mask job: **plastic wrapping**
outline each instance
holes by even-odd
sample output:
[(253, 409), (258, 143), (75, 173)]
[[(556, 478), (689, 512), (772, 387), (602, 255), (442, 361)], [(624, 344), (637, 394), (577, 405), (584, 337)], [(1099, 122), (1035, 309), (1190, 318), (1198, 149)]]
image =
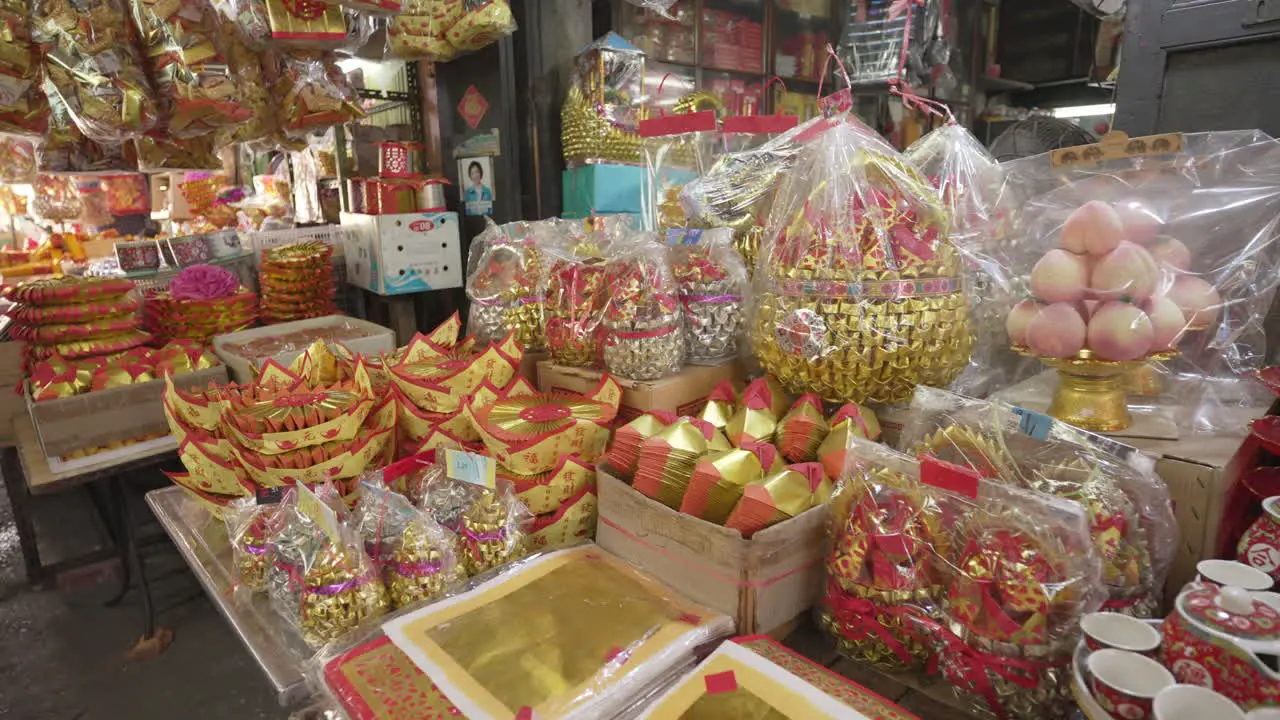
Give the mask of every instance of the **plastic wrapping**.
[(451, 598), (446, 604), (436, 604), (396, 618), (385, 625), (385, 632), (467, 717), (514, 717), (532, 712), (548, 720), (574, 720), (612, 717), (685, 665), (700, 645), (724, 637), (732, 631), (731, 619), (683, 599), (658, 582), (590, 544), (548, 553), (521, 563), (488, 582)]
[(1013, 210), (1010, 188), (1006, 187), (1002, 168), (976, 137), (964, 127), (953, 120), (923, 136), (904, 151), (904, 155), (937, 190), (950, 216), (949, 240), (962, 255), (965, 265), (965, 289), (969, 299), (971, 330), (974, 336), (973, 351), (969, 365), (951, 386), (955, 391), (981, 397), (1004, 384), (998, 370), (1010, 364), (1014, 354), (1009, 347), (1004, 327), (1006, 317), (1016, 300), (1013, 282), (991, 255), (1008, 240)]
[(6, 135), (0, 132), (0, 183), (12, 184), (35, 183), (37, 168), (37, 142), (25, 137)]
[(545, 262), (542, 248), (564, 244), (570, 235), (565, 221), (554, 219), (510, 223), (499, 226), (488, 220), (486, 229), (472, 242), (469, 250), (466, 280), (466, 291), (470, 302), (467, 329), (480, 343), (499, 342), (510, 332), (514, 332), (517, 341), (527, 350), (540, 350), (547, 346), (543, 298), (541, 293), (545, 275)]
[[(1219, 411), (1220, 406), (1252, 403), (1247, 387), (1237, 381), (1266, 363), (1263, 327), (1280, 275), (1276, 273), (1280, 208), (1280, 143), (1258, 131), (1231, 131), (1133, 138), (1111, 136), (1084, 150), (1065, 150), (1006, 163), (1007, 185), (1018, 195), (1020, 211), (1010, 240), (989, 252), (1014, 282), (1018, 296), (1040, 301), (1019, 303), (1008, 317), (1009, 341), (1039, 357), (1074, 358), (1059, 374), (1135, 367), (1075, 362), (1084, 347), (1090, 360), (1141, 362), (1154, 355), (1156, 377), (1137, 386), (1151, 405), (1185, 430), (1210, 432), (1238, 425)], [(1016, 369), (1024, 376), (1042, 369), (1033, 363)]]
[(228, 542), (231, 548), (232, 566), (229, 571), (236, 586), (245, 588), (252, 592), (261, 592), (267, 590), (267, 577), (275, 559), (271, 541), (279, 529), (281, 505), (275, 504), (257, 505), (253, 498), (245, 498), (228, 505), (223, 514)]
[(547, 268), (543, 294), (545, 306), (547, 346), (553, 359), (558, 363), (571, 366), (594, 367), (602, 363), (601, 350), (602, 326), (610, 297), (606, 279), (606, 262), (598, 240), (589, 239), (565, 248), (548, 248), (546, 252)]
[(672, 272), (668, 249), (651, 233), (636, 233), (613, 245), (605, 270), (605, 286), (610, 297), (604, 313), (603, 359), (608, 372), (621, 377), (637, 380), (654, 380), (679, 372), (685, 349), (685, 338), (677, 299), (678, 287)]
[(457, 558), (460, 566), (470, 577), (528, 554), (527, 535), (534, 517), (519, 500), (509, 483), (497, 483), (494, 489), (442, 476), (435, 476), (424, 482), (422, 506), (436, 522), (457, 536)]
[(685, 361), (698, 364), (716, 364), (738, 356), (744, 303), (749, 284), (747, 271), (740, 254), (734, 249), (732, 231), (722, 228), (710, 230), (671, 230), (667, 232), (672, 268), (678, 287), (679, 304), (685, 330)]
[(631, 4), (641, 8), (652, 10), (666, 14), (670, 9), (678, 0), (626, 0)]
[(825, 124), (825, 118), (814, 118), (753, 149), (720, 155), (706, 173), (680, 188), (679, 201), (690, 222), (696, 225), (731, 228), (734, 233), (734, 246), (743, 257), (749, 275), (754, 272), (766, 215), (779, 180), (791, 167), (806, 142), (816, 137)]
[(0, 134), (11, 133), (26, 136), (41, 136), (47, 131), (49, 122), (49, 104), (42, 90), (43, 67), (41, 54), (33, 39), (29, 0), (4, 0), (0, 5), (0, 26), (6, 29), (3, 40), (6, 46), (0, 56)]
[(243, 104), (241, 92), (226, 54), (224, 36), (231, 26), (223, 27), (224, 21), (208, 0), (180, 0), (163, 4), (141, 0), (129, 0), (135, 25), (150, 60), (150, 72), (165, 122), (166, 132), (173, 138), (196, 137), (247, 121), (251, 116), (251, 110)]
[(687, 107), (687, 112), (646, 119), (640, 122), (639, 130), (648, 178), (642, 189), (641, 205), (644, 224), (647, 229), (687, 228), (689, 221), (679, 201), (680, 188), (711, 168), (715, 151), (717, 117), (714, 109), (697, 109), (715, 99), (704, 94), (695, 93), (680, 100), (676, 108)]
[(605, 162), (639, 163), (641, 159), (638, 125), (643, 111), (645, 53), (616, 33), (610, 32), (584, 48), (576, 58), (574, 76), (562, 109), (562, 149), (566, 164)]
[(361, 494), (355, 520), (366, 549), (386, 587), (391, 608), (401, 608), (420, 601), (438, 598), (450, 587), (466, 577), (456, 559), (457, 538), (435, 521), (430, 514), (416, 508), (408, 498), (390, 489), (366, 483), (361, 486)]
[(938, 673), (972, 709), (983, 716), (1024, 720), (1067, 717), (1072, 708), (1070, 660), (1079, 638), (1079, 620), (1102, 603), (1098, 559), (1090, 542), (1085, 515), (1079, 504), (977, 478), (973, 472), (929, 458), (921, 462), (869, 441), (852, 439), (847, 476), (832, 499), (832, 524), (826, 564), (827, 588), (819, 603), (820, 625), (835, 637), (840, 653), (887, 670)]
[(357, 533), (341, 521), (347, 510), (336, 487), (326, 484), (313, 493), (295, 488), (287, 490), (280, 509), (279, 532), (268, 544), (275, 561), (267, 575), (268, 591), (273, 609), (300, 632), (304, 640), (312, 646), (322, 645), (384, 614), (388, 608), (386, 590)]
[(250, 114), (247, 120), (239, 124), (223, 128), (217, 134), (216, 146), (221, 147), (236, 143), (258, 143), (268, 140), (276, 129), (276, 113), (270, 98), (270, 90), (259, 53), (254, 50), (245, 32), (234, 21), (224, 21), (224, 33), (225, 51), (236, 80), (241, 104)]
[(899, 402), (907, 399), (916, 384), (947, 385), (967, 365), (971, 344), (960, 257), (947, 239), (948, 216), (935, 190), (881, 138), (849, 114), (839, 114), (807, 129), (815, 134), (783, 179), (773, 203), (753, 284), (754, 296), (747, 325), (755, 356), (789, 393), (812, 392), (832, 402)]
[(933, 82), (933, 76), (930, 70), (934, 65), (946, 65), (949, 49), (942, 37), (942, 0), (914, 0), (910, 3), (893, 0), (868, 0), (859, 5), (856, 12), (850, 13), (840, 41), (839, 54), (845, 61), (851, 84), (855, 86), (900, 81), (910, 85), (919, 85)]
[(1104, 609), (1140, 617), (1156, 617), (1166, 578), (1178, 546), (1178, 529), (1168, 488), (1154, 472), (1154, 459), (1133, 448), (1042, 415), (1001, 403), (967, 398), (938, 389), (920, 387), (913, 398), (910, 413), (899, 438), (899, 448), (972, 468), (984, 476), (1010, 485), (1074, 500), (1084, 506), (1097, 552), (1102, 564), (1102, 579), (1108, 593)]
[(516, 31), (514, 16), (506, 0), (406, 0), (401, 12), (390, 19), (387, 34), (387, 56), (400, 59), (426, 59), (438, 62), (447, 62), (463, 54), (479, 50)]
[(264, 66), (264, 71), (273, 88), (273, 95), (280, 99), (274, 104), (279, 114), (279, 129), (286, 138), (299, 138), (364, 117), (356, 93), (332, 56), (314, 51), (296, 51), (286, 54), (273, 54)]
[(86, 0), (83, 4), (69, 0), (35, 3), (32, 14), (32, 36), (45, 52), (47, 81), (45, 88), (51, 100), (56, 95), (82, 133), (91, 140), (116, 143), (139, 137), (157, 124), (159, 109), (139, 54), (133, 45), (131, 22), (124, 0)]

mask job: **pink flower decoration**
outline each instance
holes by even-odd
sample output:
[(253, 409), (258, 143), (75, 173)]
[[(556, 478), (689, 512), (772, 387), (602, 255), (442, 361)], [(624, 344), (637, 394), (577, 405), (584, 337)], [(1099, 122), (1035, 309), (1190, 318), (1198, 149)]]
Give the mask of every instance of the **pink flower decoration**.
[(225, 268), (204, 264), (196, 264), (183, 269), (169, 284), (168, 289), (171, 296), (176, 300), (193, 301), (230, 297), (236, 294), (241, 286), (237, 276)]

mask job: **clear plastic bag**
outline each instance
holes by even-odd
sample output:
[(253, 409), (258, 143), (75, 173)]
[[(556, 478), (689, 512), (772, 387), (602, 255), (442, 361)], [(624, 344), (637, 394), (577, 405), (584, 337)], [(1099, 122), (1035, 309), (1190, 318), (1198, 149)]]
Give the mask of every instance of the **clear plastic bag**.
[(0, 26), (6, 29), (4, 40), (6, 47), (0, 58), (0, 134), (7, 133), (25, 136), (43, 136), (48, 129), (50, 112), (48, 102), (41, 88), (43, 76), (42, 57), (32, 37), (30, 6), (29, 0), (4, 0), (0, 5)]
[(970, 308), (973, 352), (969, 365), (951, 386), (955, 391), (979, 397), (1005, 385), (997, 370), (1014, 362), (1015, 355), (1009, 347), (1004, 327), (1007, 315), (1017, 301), (1012, 280), (990, 253), (1008, 240), (1013, 209), (1001, 166), (971, 132), (952, 120), (923, 136), (904, 151), (904, 155), (938, 191), (950, 215), (949, 240), (962, 255), (965, 265), (964, 281)]
[(401, 13), (390, 19), (388, 27), (387, 56), (401, 59), (426, 59), (438, 62), (447, 62), (461, 55), (479, 50), (515, 32), (517, 28), (512, 11), (506, 0), (407, 0)]
[(668, 248), (652, 233), (634, 233), (613, 245), (605, 270), (604, 283), (610, 298), (604, 313), (603, 359), (608, 372), (621, 377), (637, 380), (654, 380), (679, 372), (685, 350), (685, 335), (677, 299), (678, 287), (672, 272)]
[(248, 119), (241, 123), (220, 129), (217, 134), (216, 147), (223, 147), (236, 143), (256, 144), (267, 141), (276, 130), (275, 123), (276, 113), (271, 100), (269, 87), (260, 56), (254, 49), (246, 34), (239, 25), (231, 21), (224, 21), (224, 40), (226, 44), (226, 53), (236, 80), (242, 106), (250, 112)]
[(631, 4), (641, 8), (653, 10), (666, 15), (670, 9), (678, 0), (625, 0)]
[(174, 138), (188, 138), (204, 135), (248, 121), (253, 113), (243, 102), (240, 88), (226, 54), (225, 36), (232, 26), (223, 26), (224, 20), (208, 0), (181, 0), (165, 3), (129, 0), (135, 26), (150, 60), (150, 76), (154, 85), (168, 135)]
[(575, 73), (561, 112), (561, 134), (563, 155), (567, 166), (595, 161), (637, 163), (641, 160), (638, 124), (643, 112), (645, 53), (615, 33), (610, 32), (587, 46), (575, 59)]
[(743, 308), (749, 285), (747, 270), (740, 254), (733, 248), (733, 232), (726, 228), (708, 230), (671, 230), (667, 232), (672, 268), (678, 288), (680, 308), (686, 335), (685, 361), (696, 364), (717, 364), (737, 356), (743, 323)]
[[(646, 185), (642, 185), (641, 209), (645, 227), (650, 230), (688, 227), (688, 220), (679, 201), (679, 192), (682, 187), (707, 171), (712, 165), (717, 135), (717, 119), (715, 110), (706, 109), (698, 110), (696, 102), (685, 97), (676, 106), (689, 105), (691, 111), (643, 120), (638, 124), (648, 177)], [(695, 93), (695, 101), (700, 97)]]
[(748, 332), (756, 359), (789, 393), (813, 392), (829, 402), (899, 402), (908, 399), (916, 384), (947, 385), (968, 363), (971, 341), (960, 257), (947, 238), (948, 216), (935, 190), (885, 141), (851, 115), (841, 113), (810, 127), (813, 136), (783, 179), (772, 206), (753, 283), (754, 297), (748, 316)]
[(359, 118), (364, 116), (357, 94), (331, 55), (312, 51), (296, 51), (272, 55), (274, 60), (263, 67), (279, 101), (275, 105), (279, 114), (279, 129), (286, 138), (298, 139)]
[(1166, 577), (1178, 546), (1178, 528), (1169, 491), (1154, 471), (1155, 460), (1135, 449), (1105, 437), (1088, 433), (1062, 422), (1002, 403), (968, 398), (933, 388), (919, 387), (912, 400), (909, 420), (905, 423), (897, 445), (901, 450), (975, 468), (980, 474), (1006, 484), (1077, 501), (1086, 509), (1093, 541), (1102, 564), (1102, 580), (1108, 592), (1104, 609), (1140, 617), (1157, 617)]
[(37, 170), (37, 141), (27, 137), (8, 135), (0, 132), (0, 183), (17, 184), (29, 184), (35, 182)]
[(37, 167), (42, 172), (133, 171), (137, 169), (137, 164), (126, 157), (125, 144), (121, 142), (95, 142), (85, 137), (71, 117), (70, 113), (46, 78), (45, 84), (51, 112), (49, 130), (44, 140), (37, 148)]
[(510, 223), (500, 226), (488, 220), (486, 230), (471, 243), (468, 259), (466, 290), (470, 303), (467, 330), (481, 343), (499, 342), (510, 332), (516, 333), (516, 340), (527, 350), (540, 350), (546, 346), (546, 335), (543, 298), (541, 294), (545, 273), (544, 247), (563, 245), (570, 235), (565, 221), (555, 218), (539, 221)]
[(680, 189), (679, 201), (690, 223), (696, 226), (725, 227), (734, 230), (734, 247), (742, 256), (749, 275), (754, 273), (767, 212), (779, 180), (792, 166), (804, 143), (819, 135), (826, 126), (825, 118), (814, 118), (753, 149), (720, 155), (706, 173), (689, 182)]
[(251, 592), (266, 592), (268, 574), (275, 560), (271, 540), (279, 530), (280, 504), (257, 504), (253, 498), (246, 498), (227, 505), (223, 515), (227, 536), (232, 552), (231, 576), (236, 586), (245, 588)]
[(1098, 558), (1090, 543), (1085, 514), (1079, 504), (981, 479), (976, 474), (929, 457), (919, 461), (862, 438), (853, 438), (846, 477), (831, 500), (832, 519), (826, 563), (828, 581), (817, 608), (820, 625), (833, 636), (842, 655), (894, 672), (939, 674), (978, 715), (1020, 719), (1065, 718), (1073, 709), (1070, 661), (1079, 637), (1079, 620), (1102, 603)]
[(51, 99), (56, 96), (84, 135), (93, 141), (117, 143), (136, 138), (155, 127), (159, 118), (159, 108), (140, 56), (133, 43), (131, 21), (124, 0), (54, 0), (35, 4), (32, 13), (32, 37), (45, 53), (47, 82), (44, 89)]
[[(1255, 404), (1247, 378), (1267, 362), (1263, 328), (1280, 276), (1275, 270), (1280, 249), (1276, 232), (1280, 207), (1280, 143), (1258, 131), (1230, 131), (1132, 138), (1114, 135), (1082, 150), (1064, 150), (1005, 163), (1008, 186), (1019, 196), (1019, 210), (1010, 239), (988, 252), (1014, 282), (1021, 301), (1008, 315), (1009, 342), (1039, 357), (1073, 358), (1072, 367), (1059, 367), (1059, 373), (1074, 372), (1074, 360), (1086, 348), (1090, 359), (1147, 364), (1160, 376), (1137, 388), (1145, 398), (1136, 404), (1189, 432), (1234, 431), (1242, 421), (1233, 406)], [(1013, 381), (1044, 369), (1036, 363), (1016, 368)]]
[(439, 524), (427, 513), (415, 507), (408, 498), (392, 490), (367, 483), (361, 485), (361, 496), (355, 517), (355, 521), (367, 551), (386, 587), (391, 609), (400, 608), (422, 601), (440, 598), (447, 588), (461, 581), (465, 576), (458, 564), (455, 552), (457, 541), (454, 535)]
[(564, 248), (549, 248), (546, 253), (547, 269), (543, 294), (545, 306), (547, 346), (552, 358), (558, 363), (571, 366), (596, 367), (602, 362), (601, 351), (602, 325), (610, 297), (606, 281), (605, 262), (600, 241), (588, 238)]
[(519, 500), (509, 483), (498, 482), (494, 489), (438, 475), (428, 479), (423, 488), (422, 507), (437, 523), (457, 535), (457, 561), (467, 576), (474, 576), (526, 555), (529, 551), (527, 534), (533, 524), (533, 515)]

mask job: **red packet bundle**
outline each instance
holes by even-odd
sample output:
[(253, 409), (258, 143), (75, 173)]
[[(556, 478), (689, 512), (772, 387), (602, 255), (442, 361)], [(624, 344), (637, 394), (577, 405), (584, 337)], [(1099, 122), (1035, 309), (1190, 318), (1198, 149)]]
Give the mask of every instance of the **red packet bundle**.
[(818, 447), (817, 456), (829, 477), (839, 479), (843, 477), (845, 472), (850, 438), (855, 437), (876, 441), (882, 432), (874, 412), (855, 403), (846, 403), (830, 418), (830, 431)]
[(699, 415), (701, 419), (711, 424), (718, 429), (725, 430), (736, 411), (737, 401), (732, 381), (726, 379), (718, 385), (707, 398), (706, 404)]
[(787, 460), (794, 463), (809, 462), (817, 459), (817, 450), (828, 434), (830, 427), (824, 415), (821, 400), (814, 394), (806, 394), (801, 396), (777, 424), (775, 440), (780, 451)]
[(32, 398), (36, 402), (70, 397), (88, 389), (88, 373), (79, 373), (75, 367), (57, 356), (36, 363), (28, 375)]
[(752, 382), (743, 392), (739, 406), (727, 425), (726, 430), (729, 441), (736, 447), (741, 447), (747, 442), (772, 441), (776, 430), (777, 416), (774, 408), (776, 400), (774, 390), (764, 377)]
[(130, 280), (105, 278), (101, 279), (65, 278), (39, 280), (5, 288), (3, 296), (15, 303), (38, 306), (81, 304), (116, 297), (132, 291), (135, 283)]
[(154, 365), (131, 358), (124, 357), (119, 359), (106, 362), (94, 370), (91, 380), (90, 391), (97, 391), (144, 382), (148, 382), (154, 379)]
[(710, 452), (700, 458), (693, 471), (679, 511), (718, 524), (724, 524), (733, 509), (741, 499), (744, 488), (761, 480), (765, 474), (781, 470), (781, 459), (774, 445), (763, 443), (747, 443), (745, 447), (726, 451)]
[(10, 333), (14, 338), (42, 345), (46, 345), (73, 340), (81, 340), (111, 335), (137, 329), (141, 323), (134, 314), (130, 313), (101, 318), (80, 323), (32, 326), (16, 325)]
[(612, 442), (605, 456), (606, 464), (624, 478), (630, 477), (635, 471), (640, 447), (644, 440), (656, 434), (677, 420), (675, 413), (662, 410), (654, 410), (638, 417), (615, 431)]
[(705, 422), (687, 417), (681, 417), (658, 433), (642, 442), (639, 452), (633, 486), (636, 490), (674, 509), (680, 509), (684, 494), (699, 456), (712, 449), (725, 450), (730, 449), (719, 432)]
[(750, 538), (755, 532), (796, 516), (829, 500), (833, 490), (833, 484), (825, 475), (819, 463), (801, 463), (788, 466), (783, 470), (769, 474), (756, 483), (745, 487), (741, 498), (726, 521), (724, 526), (740, 531), (744, 538)]

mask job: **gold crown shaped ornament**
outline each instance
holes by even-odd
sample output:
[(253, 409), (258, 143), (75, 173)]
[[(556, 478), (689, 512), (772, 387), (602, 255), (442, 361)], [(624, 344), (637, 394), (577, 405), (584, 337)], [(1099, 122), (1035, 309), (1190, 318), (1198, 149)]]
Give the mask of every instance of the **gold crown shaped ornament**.
[(564, 454), (577, 455), (583, 462), (593, 462), (602, 455), (609, 440), (611, 423), (616, 415), (621, 396), (621, 386), (611, 377), (605, 374), (595, 390), (585, 395), (562, 393), (510, 393), (484, 406), (467, 405), (464, 409), (477, 429), (486, 448), (509, 471), (525, 475), (532, 475), (552, 470)]
[(947, 240), (948, 219), (935, 191), (895, 151), (857, 121), (843, 115), (803, 150), (793, 171), (785, 175), (770, 216), (763, 257), (756, 273), (756, 305), (748, 326), (757, 359), (791, 393), (811, 392), (831, 402), (898, 402), (908, 399), (916, 384), (946, 386), (967, 365), (971, 344), (961, 259)]
[(1134, 503), (1122, 489), (1112, 472), (1124, 472), (1123, 468), (1093, 461), (1085, 450), (1062, 443), (1052, 443), (1013, 433), (987, 433), (977, 428), (957, 424), (941, 428), (926, 436), (912, 451), (918, 456), (932, 456), (972, 468), (983, 476), (997, 481), (1079, 502), (1086, 512), (1092, 542), (1101, 559), (1102, 579), (1108, 594), (1104, 609), (1140, 617), (1152, 617), (1158, 608), (1156, 581), (1153, 574), (1151, 553), (1142, 517)]

